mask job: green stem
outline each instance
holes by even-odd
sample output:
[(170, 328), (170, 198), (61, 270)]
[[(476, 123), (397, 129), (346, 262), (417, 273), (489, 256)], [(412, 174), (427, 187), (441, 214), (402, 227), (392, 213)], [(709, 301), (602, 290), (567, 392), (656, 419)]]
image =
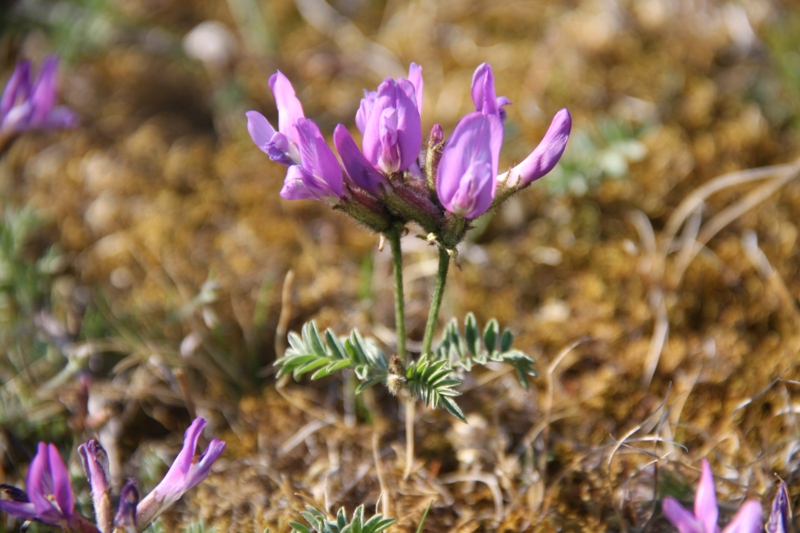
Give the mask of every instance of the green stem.
[(423, 341), (422, 351), (422, 355), (430, 353), (433, 341), (433, 337), (444, 292), (445, 284), (450, 261), (450, 257), (446, 248), (439, 246), (439, 259), (438, 268), (431, 305)]
[(397, 356), (406, 365), (408, 364), (406, 348), (406, 333), (405, 328), (404, 305), (403, 279), (402, 270), (402, 255), (400, 239), (400, 233), (402, 229), (395, 226), (388, 233), (392, 254), (394, 274), (395, 292), (395, 323), (397, 340), (396, 342)]

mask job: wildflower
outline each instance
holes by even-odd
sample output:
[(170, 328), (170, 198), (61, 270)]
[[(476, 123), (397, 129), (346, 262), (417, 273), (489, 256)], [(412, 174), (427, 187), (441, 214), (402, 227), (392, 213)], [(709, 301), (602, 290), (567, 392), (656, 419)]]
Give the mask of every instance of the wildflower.
[(281, 196), (290, 200), (310, 199), (321, 200), (334, 205), (338, 204), (343, 194), (343, 185), (342, 172), (338, 161), (332, 151), (325, 142), (316, 124), (305, 117), (302, 107), (288, 78), (279, 71), (270, 78), (269, 83), (275, 97), (279, 114), (279, 131), (275, 130), (263, 115), (255, 110), (247, 112), (248, 130), (255, 144), (273, 160), (289, 167), (285, 178)]
[(789, 504), (788, 488), (785, 482), (781, 481), (777, 492), (774, 498), (768, 521), (765, 527), (766, 533), (787, 533), (791, 519)]
[(67, 468), (54, 444), (40, 442), (35, 456), (29, 468), (26, 480), (27, 493), (19, 489), (5, 485), (0, 486), (11, 500), (0, 500), (0, 510), (24, 520), (36, 520), (50, 525), (67, 527), (73, 524), (74, 508), (74, 498)]
[(139, 504), (136, 511), (136, 524), (147, 525), (182, 496), (186, 492), (200, 483), (208, 476), (212, 465), (225, 449), (226, 443), (215, 438), (212, 439), (205, 451), (199, 457), (195, 456), (196, 447), (201, 433), (207, 422), (201, 418), (196, 418), (185, 433), (183, 447), (163, 479)]
[(128, 480), (123, 487), (121, 491), (118, 512), (113, 521), (114, 532), (133, 533), (137, 533), (136, 522), (136, 513), (139, 500), (139, 496), (134, 480)]
[[(678, 529), (679, 533), (718, 533), (717, 519), (719, 515), (712, 472), (708, 461), (704, 459), (702, 463), (702, 472), (696, 495), (693, 513), (685, 509), (672, 497), (665, 498), (662, 505), (664, 514), (669, 521)], [(723, 529), (721, 533), (759, 533), (761, 529), (761, 504), (755, 500), (748, 500), (741, 507), (731, 522)]]
[(104, 449), (97, 440), (92, 439), (78, 447), (78, 450), (86, 477), (89, 481), (95, 514), (96, 521), (102, 532), (110, 531), (112, 526), (112, 510), (110, 494), (110, 488), (107, 475), (108, 467), (108, 457)]
[(0, 134), (12, 134), (34, 129), (60, 129), (76, 127), (78, 120), (77, 115), (68, 107), (55, 105), (58, 92), (57, 74), (58, 60), (56, 56), (49, 56), (43, 63), (35, 82), (31, 82), (31, 63), (25, 60), (18, 63), (7, 83), (0, 100)]
[(395, 80), (388, 78), (382, 82), (376, 92), (365, 92), (356, 117), (356, 123), (363, 136), (362, 146), (365, 157), (374, 167), (388, 174), (405, 171), (418, 159), (422, 143), (421, 121), (420, 114), (423, 84), (420, 67), (412, 63), (409, 72), (409, 77), (412, 81), (402, 78)]
[(523, 188), (551, 171), (560, 159), (566, 147), (572, 125), (571, 116), (567, 109), (561, 109), (555, 116), (542, 141), (527, 158), (504, 174), (498, 177), (498, 181), (511, 188)]
[(476, 218), (485, 212), (490, 206), (494, 198), (496, 187), (496, 175), (500, 149), (502, 142), (502, 120), (496, 115), (487, 115), (474, 111), (460, 120), (446, 144), (437, 169), (436, 188), (440, 202), (447, 210), (468, 219)]
[(462, 118), (457, 125), (450, 139), (446, 143), (437, 169), (436, 188), (441, 204), (450, 212), (471, 219), (481, 215), (493, 204), (498, 183), (505, 184), (506, 192), (500, 200), (549, 172), (559, 160), (566, 146), (571, 127), (571, 118), (566, 108), (557, 113), (543, 141), (523, 162), (502, 175), (498, 176), (499, 155), (503, 140), (503, 130), (502, 123), (506, 117), (504, 106), (511, 104), (509, 98), (496, 96), (492, 68), (484, 62), (476, 70), (473, 76), (471, 92), (476, 111)]

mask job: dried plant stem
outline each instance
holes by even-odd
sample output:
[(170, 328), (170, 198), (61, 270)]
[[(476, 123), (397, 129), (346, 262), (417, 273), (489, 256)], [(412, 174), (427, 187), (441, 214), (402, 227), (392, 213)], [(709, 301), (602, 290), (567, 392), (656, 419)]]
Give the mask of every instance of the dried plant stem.
[(422, 351), (422, 355), (430, 353), (433, 341), (433, 337), (443, 296), (449, 266), (450, 258), (449, 254), (446, 248), (440, 246), (439, 251), (439, 259), (438, 268), (430, 310), (423, 340)]
[(381, 436), (379, 428), (373, 431), (372, 442), (373, 459), (375, 463), (376, 472), (381, 490), (381, 494), (379, 498), (381, 502), (381, 511), (384, 516), (391, 516), (391, 508), (390, 495), (383, 470), (380, 453), (380, 440)]
[[(421, 352), (423, 355), (431, 352), (433, 337), (440, 307), (443, 296), (450, 259), (449, 252), (443, 247), (439, 247), (439, 260), (437, 274), (434, 289)], [(404, 480), (409, 477), (413, 465), (414, 453), (414, 398), (408, 398), (406, 402), (406, 467), (404, 475)]]
[(412, 469), (414, 461), (414, 438), (415, 434), (414, 430), (415, 408), (415, 399), (409, 395), (405, 400), (405, 407), (406, 451), (406, 462), (403, 480), (408, 479)]

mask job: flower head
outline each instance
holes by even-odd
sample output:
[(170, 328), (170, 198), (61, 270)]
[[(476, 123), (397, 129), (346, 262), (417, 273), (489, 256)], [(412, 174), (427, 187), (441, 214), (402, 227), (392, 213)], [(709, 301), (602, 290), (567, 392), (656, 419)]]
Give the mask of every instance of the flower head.
[(503, 134), (501, 119), (496, 115), (486, 115), (479, 112), (473, 112), (461, 119), (446, 143), (438, 167), (436, 181), (436, 188), (439, 200), (448, 211), (470, 219), (480, 216), (489, 208), (494, 198), (496, 187), (496, 179), (500, 148), (502, 144)]
[[(662, 505), (664, 516), (678, 529), (679, 533), (719, 533), (717, 522), (719, 513), (718, 509), (712, 472), (708, 460), (703, 458), (701, 476), (694, 502), (694, 512), (689, 511), (679, 504), (675, 498), (669, 497), (665, 498)], [(761, 504), (755, 500), (748, 500), (741, 507), (733, 519), (724, 529), (721, 533), (759, 533), (761, 529)]]
[(343, 195), (342, 171), (338, 161), (322, 136), (318, 127), (312, 120), (305, 118), (302, 107), (288, 78), (279, 71), (270, 77), (269, 83), (277, 104), (279, 115), (279, 128), (277, 132), (264, 116), (255, 110), (247, 112), (248, 130), (255, 144), (273, 160), (288, 166), (287, 172), (281, 192), (281, 196), (291, 200), (310, 199), (321, 200), (331, 204), (337, 204)]
[(38, 445), (37, 453), (30, 465), (26, 480), (27, 495), (24, 491), (13, 487), (3, 486), (4, 492), (13, 499), (7, 500), (0, 500), (0, 509), (14, 516), (27, 520), (37, 520), (50, 525), (65, 526), (69, 524), (74, 514), (74, 498), (67, 468), (58, 451), (54, 445), (41, 442)]
[(356, 123), (363, 135), (362, 148), (366, 159), (376, 168), (388, 174), (406, 170), (417, 160), (421, 148), (422, 138), (420, 113), (423, 84), (420, 67), (412, 63), (409, 73), (410, 80), (402, 78), (395, 80), (388, 78), (381, 83), (376, 92), (365, 92), (356, 117)]
[(76, 127), (78, 120), (77, 116), (69, 107), (55, 105), (58, 92), (57, 74), (58, 60), (56, 56), (51, 56), (44, 60), (36, 80), (32, 81), (32, 70), (30, 61), (22, 61), (18, 63), (7, 83), (0, 100), (0, 133), (18, 133), (33, 129), (60, 129)]
[(219, 458), (226, 446), (225, 442), (214, 438), (203, 453), (197, 457), (195, 453), (200, 435), (207, 422), (201, 418), (196, 418), (185, 432), (183, 446), (175, 460), (162, 480), (138, 505), (136, 513), (136, 524), (146, 525), (180, 498), (183, 494), (203, 481), (209, 475), (212, 464)]

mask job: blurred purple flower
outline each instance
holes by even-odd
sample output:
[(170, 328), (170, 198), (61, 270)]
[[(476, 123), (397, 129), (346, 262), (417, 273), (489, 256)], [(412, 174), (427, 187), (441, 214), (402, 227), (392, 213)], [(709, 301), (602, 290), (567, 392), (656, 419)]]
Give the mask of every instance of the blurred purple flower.
[(553, 169), (563, 154), (570, 134), (572, 122), (571, 116), (567, 109), (561, 109), (555, 116), (542, 141), (527, 158), (504, 174), (498, 177), (498, 181), (511, 188), (522, 188), (545, 175)]
[(396, 81), (388, 78), (381, 83), (376, 92), (366, 92), (356, 116), (356, 123), (363, 136), (362, 146), (365, 157), (376, 168), (387, 173), (401, 172), (409, 168), (418, 158), (422, 142), (420, 113), (423, 83), (420, 66), (412, 63), (409, 72), (409, 79), (400, 78)]
[(128, 480), (123, 487), (120, 494), (119, 509), (113, 521), (114, 532), (134, 533), (137, 531), (136, 524), (136, 513), (139, 500), (139, 495), (134, 480)]
[(194, 455), (199, 438), (207, 422), (201, 418), (196, 418), (185, 433), (183, 447), (165, 476), (159, 484), (138, 504), (136, 512), (136, 523), (142, 526), (146, 526), (161, 513), (178, 500), (183, 494), (203, 481), (209, 475), (212, 464), (219, 458), (226, 446), (225, 442), (217, 439), (212, 439), (205, 451), (199, 456)]
[(58, 61), (57, 56), (49, 56), (42, 64), (38, 77), (32, 82), (32, 69), (30, 61), (22, 61), (18, 63), (7, 83), (0, 100), (0, 133), (5, 134), (22, 132), (34, 129), (62, 129), (75, 127), (79, 121), (77, 115), (68, 107), (55, 105), (58, 93), (58, 83), (57, 79)]
[[(680, 505), (675, 498), (668, 497), (663, 500), (662, 506), (665, 517), (678, 529), (679, 533), (719, 533), (717, 522), (719, 513), (717, 503), (713, 475), (708, 460), (703, 458), (701, 476), (695, 498), (694, 512), (689, 511)], [(741, 507), (731, 522), (723, 529), (721, 533), (759, 533), (761, 529), (761, 504), (755, 500), (748, 500)]]
[(787, 533), (789, 530), (789, 526), (791, 519), (788, 490), (786, 483), (782, 480), (773, 501), (768, 521), (765, 528), (766, 533)]
[(97, 525), (103, 531), (110, 531), (112, 526), (112, 509), (110, 495), (110, 487), (107, 474), (109, 466), (107, 453), (97, 440), (92, 439), (79, 446), (78, 450), (86, 477), (89, 481)]
[(40, 441), (36, 455), (30, 465), (26, 480), (27, 494), (22, 490), (4, 485), (1, 486), (6, 494), (11, 496), (12, 500), (0, 500), (0, 509), (16, 517), (26, 520), (36, 520), (51, 525), (67, 527), (71, 523), (74, 512), (74, 497), (67, 468), (55, 446)]
[(467, 115), (458, 122), (453, 133), (446, 143), (439, 163), (436, 180), (436, 188), (439, 200), (448, 211), (469, 219), (477, 218), (490, 207), (495, 195), (498, 160), (503, 137), (502, 122), (498, 115), (486, 114), (475, 112)]

